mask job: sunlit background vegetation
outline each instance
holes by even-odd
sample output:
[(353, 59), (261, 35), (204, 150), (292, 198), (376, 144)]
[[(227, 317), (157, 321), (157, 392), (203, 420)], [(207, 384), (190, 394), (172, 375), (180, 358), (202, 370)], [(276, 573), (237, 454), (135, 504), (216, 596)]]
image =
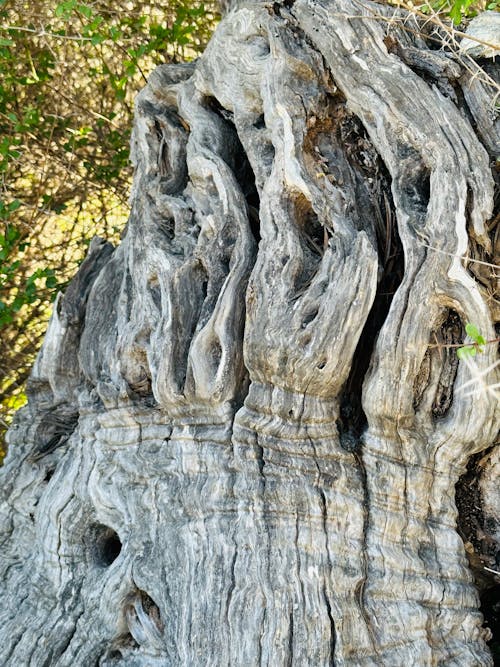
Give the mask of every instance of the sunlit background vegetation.
[(214, 3), (201, 1), (135, 0), (117, 3), (110, 0), (49, 2), (45, 0), (6, 0), (0, 3), (0, 432), (5, 431), (14, 410), (26, 401), (23, 389), (29, 370), (41, 342), (55, 295), (63, 289), (83, 258), (91, 238), (96, 234), (116, 242), (127, 219), (131, 170), (128, 160), (134, 98), (156, 64), (192, 59), (202, 52), (218, 18)]
[[(191, 60), (202, 52), (218, 20), (216, 0), (133, 0), (118, 3), (107, 0), (86, 1), (0, 0), (0, 459), (2, 436), (15, 409), (25, 402), (24, 387), (34, 356), (39, 349), (55, 295), (63, 289), (83, 258), (91, 238), (96, 234), (116, 242), (127, 218), (131, 170), (128, 160), (134, 98), (157, 63)], [(499, 2), (475, 2), (471, 0), (439, 0), (427, 5), (412, 4), (417, 10), (446, 16), (456, 24), (478, 11), (498, 8)], [(394, 5), (412, 5), (393, 0)]]

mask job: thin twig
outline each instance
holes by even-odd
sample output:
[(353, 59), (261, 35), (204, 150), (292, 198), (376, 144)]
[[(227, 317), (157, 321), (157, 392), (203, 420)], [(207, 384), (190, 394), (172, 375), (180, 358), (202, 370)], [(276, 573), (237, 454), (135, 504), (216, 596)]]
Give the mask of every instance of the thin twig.
[(49, 37), (57, 39), (69, 40), (74, 41), (91, 41), (93, 37), (87, 37), (75, 35), (69, 35), (54, 33), (47, 31), (42, 27), (38, 29), (30, 28), (23, 26), (0, 26), (0, 30), (9, 31), (14, 31), (25, 32), (33, 34), (37, 37)]
[(494, 339), (486, 340), (484, 343), (480, 344), (474, 341), (470, 343), (446, 344), (442, 343), (431, 344), (427, 347), (434, 348), (450, 348), (448, 349), (456, 348), (460, 348), (465, 346), (470, 347), (475, 347), (479, 349), (484, 345), (489, 344), (500, 342), (500, 337)]
[(498, 576), (500, 576), (500, 572), (485, 566), (483, 566), (483, 569), (494, 574)]
[(479, 264), (490, 267), (496, 269), (500, 269), (500, 266), (498, 265), (486, 262), (469, 257), (447, 252), (435, 247), (425, 243), (425, 242), (421, 241), (421, 244), (427, 248), (433, 250), (438, 253), (446, 255), (451, 257), (458, 258), (464, 261)]

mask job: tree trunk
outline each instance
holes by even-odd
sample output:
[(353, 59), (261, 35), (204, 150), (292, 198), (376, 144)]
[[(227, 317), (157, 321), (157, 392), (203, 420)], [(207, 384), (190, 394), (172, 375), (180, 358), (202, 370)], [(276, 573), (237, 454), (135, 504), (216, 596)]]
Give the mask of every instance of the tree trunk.
[[(488, 339), (494, 339), (498, 314), (492, 266), (495, 240), (493, 159), (500, 154), (499, 129), (489, 109), (500, 65), (436, 49), (438, 33), (423, 34), (416, 18), (361, 0), (300, 0), (243, 7), (224, 18), (202, 58), (194, 64), (158, 67), (137, 100), (132, 149), (136, 169), (129, 224), (117, 249), (97, 238), (65, 295), (59, 298), (30, 381), (28, 406), (20, 411), (9, 435), (10, 451), (2, 473), (0, 663), (6, 665), (248, 666), (493, 665), (465, 546), (456, 529), (455, 486), (470, 460), (479, 468), (471, 473), (491, 556), (500, 531), (494, 515), (498, 448), (471, 458), (494, 444), (499, 424), (495, 392), (495, 345), (487, 343), (471, 364), (455, 355), (469, 321)], [(477, 554), (481, 547), (465, 534), (467, 551)]]

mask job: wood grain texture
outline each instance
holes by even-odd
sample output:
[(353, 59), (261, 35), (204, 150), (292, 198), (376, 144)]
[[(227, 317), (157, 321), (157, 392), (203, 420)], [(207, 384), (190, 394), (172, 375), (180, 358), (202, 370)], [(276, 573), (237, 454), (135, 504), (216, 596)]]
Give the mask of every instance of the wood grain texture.
[[(298, 0), (292, 5), (244, 5), (224, 18), (203, 56), (195, 64), (159, 66), (137, 99), (131, 151), (135, 169), (129, 223), (117, 249), (97, 238), (65, 295), (59, 297), (30, 380), (28, 406), (19, 411), (9, 435), (10, 451), (1, 474), (0, 551), (0, 663), (7, 665), (247, 666), (492, 665), (476, 591), (456, 525), (455, 486), (471, 456), (492, 446), (500, 423), (495, 395), (458, 392), (473, 372), (448, 346), (463, 342), (465, 322), (474, 322), (485, 338), (495, 338), (494, 306), (487, 299), (488, 278), (477, 281), (461, 256), (491, 257), (495, 185), (491, 167), (496, 126), (483, 111), (488, 86), (479, 89), (450, 54), (433, 52), (409, 24), (376, 20), (374, 2)], [(494, 454), (479, 488), (488, 518), (495, 515)], [(495, 363), (494, 345), (475, 358), (477, 374)]]

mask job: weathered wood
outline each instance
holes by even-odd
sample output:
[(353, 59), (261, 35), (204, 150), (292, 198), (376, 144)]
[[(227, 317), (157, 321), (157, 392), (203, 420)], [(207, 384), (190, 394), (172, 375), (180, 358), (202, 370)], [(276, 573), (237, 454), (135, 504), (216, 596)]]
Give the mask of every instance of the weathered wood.
[[(486, 83), (480, 90), (453, 56), (431, 52), (415, 24), (387, 21), (388, 9), (357, 0), (296, 0), (294, 4), (246, 5), (228, 14), (196, 64), (158, 67), (137, 100), (132, 149), (135, 172), (130, 221), (117, 249), (97, 239), (65, 296), (59, 298), (30, 381), (28, 406), (19, 412), (9, 435), (10, 452), (2, 471), (0, 661), (4, 665), (242, 665), (491, 665), (477, 594), (456, 527), (455, 485), (472, 455), (492, 446), (500, 424), (494, 391), (469, 395), (458, 388), (496, 361), (493, 344), (476, 356), (473, 370), (448, 346), (463, 342), (465, 321), (472, 321), (487, 339), (495, 338), (494, 306), (488, 298), (488, 276), (477, 282), (461, 257), (468, 252), (487, 261), (492, 248), (495, 185), (490, 164), (497, 124), (485, 120)], [(486, 514), (494, 517), (494, 454), (479, 485)]]

